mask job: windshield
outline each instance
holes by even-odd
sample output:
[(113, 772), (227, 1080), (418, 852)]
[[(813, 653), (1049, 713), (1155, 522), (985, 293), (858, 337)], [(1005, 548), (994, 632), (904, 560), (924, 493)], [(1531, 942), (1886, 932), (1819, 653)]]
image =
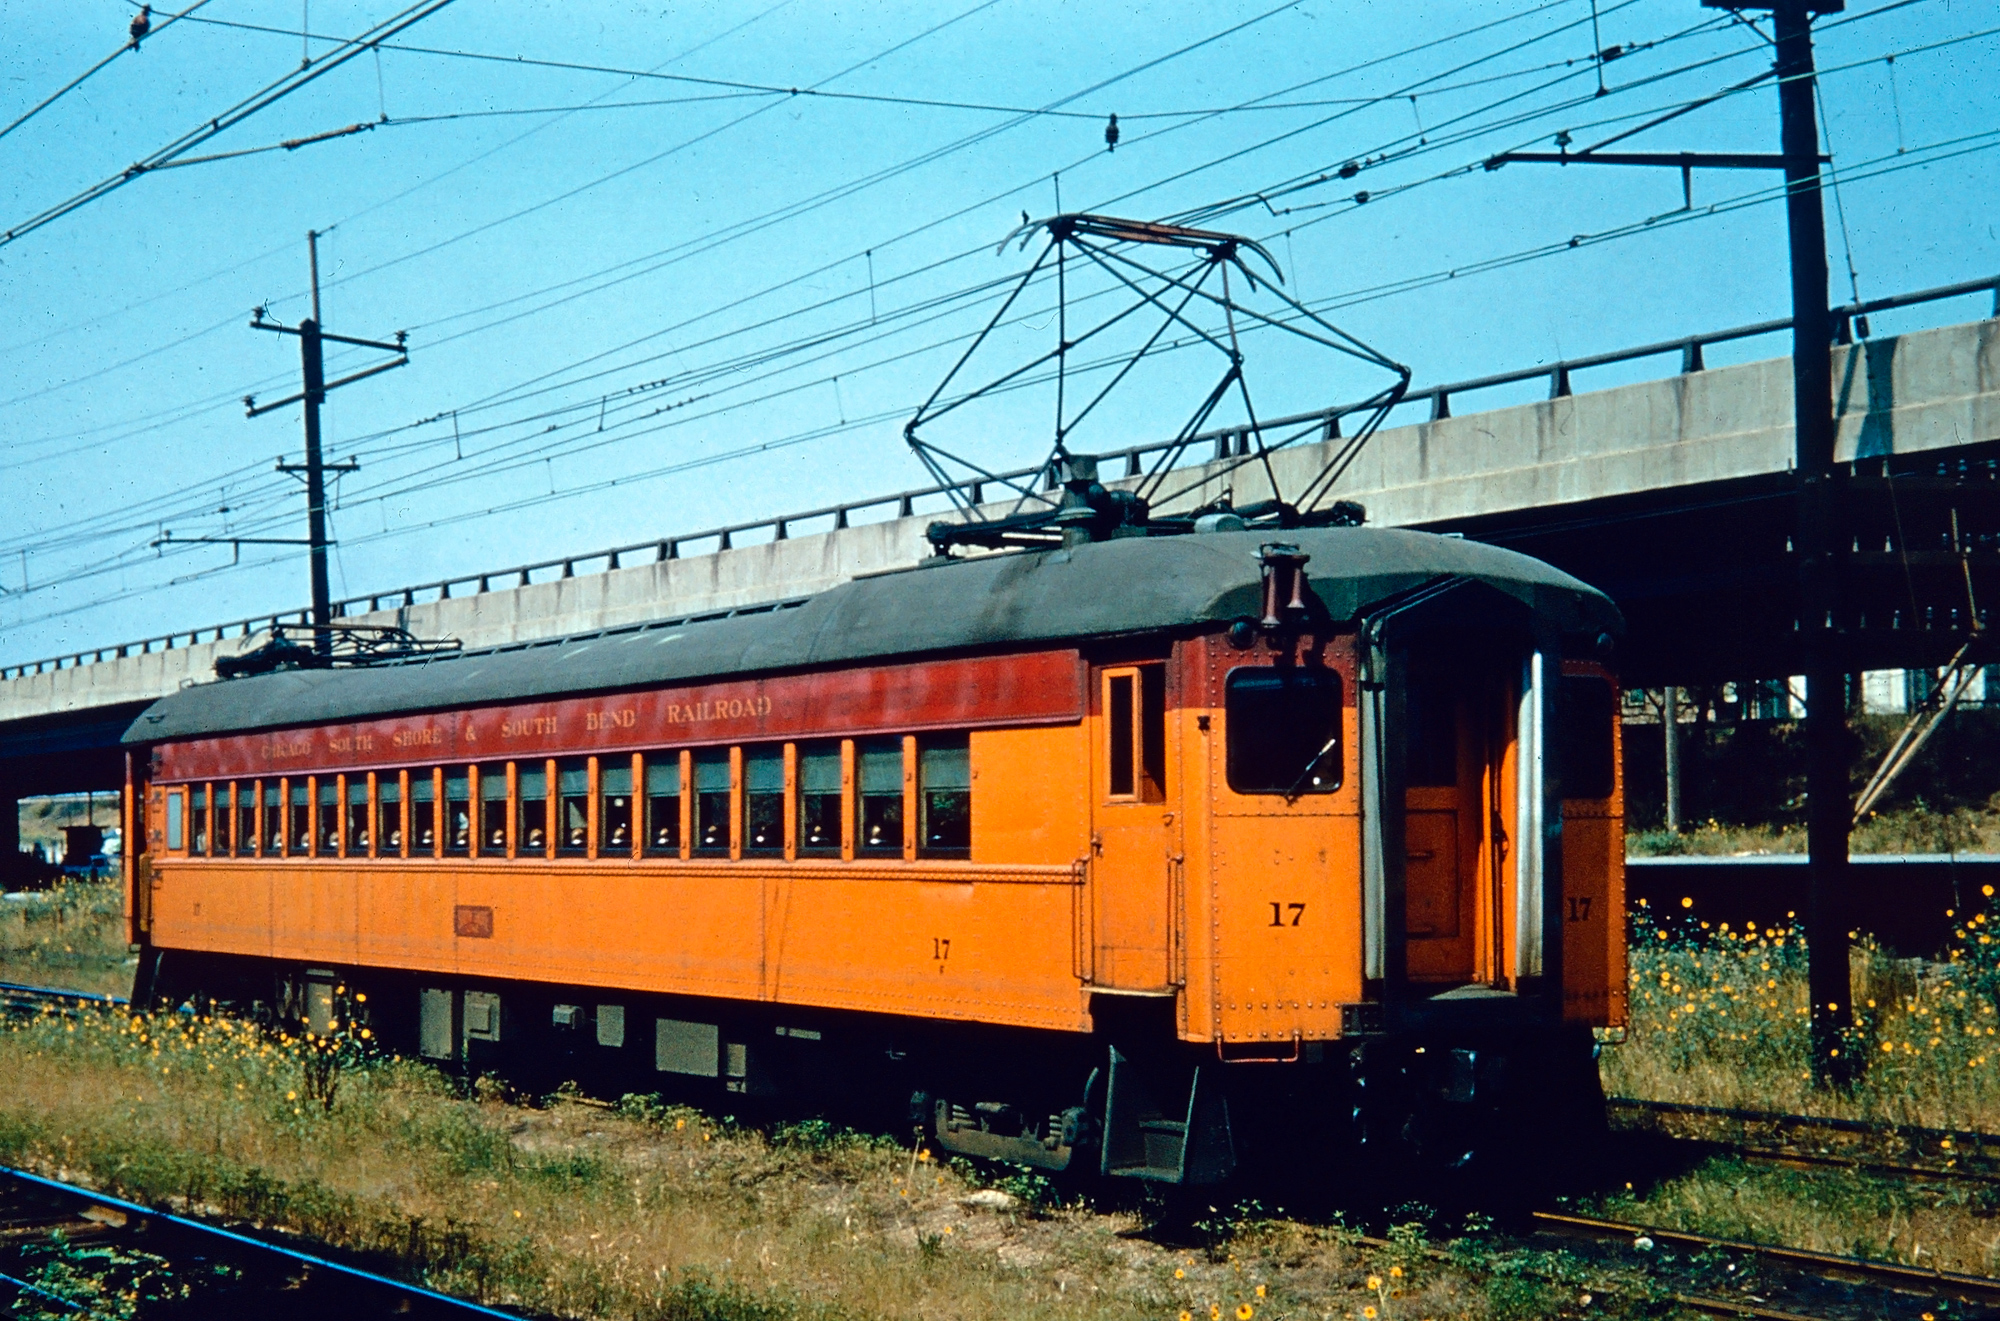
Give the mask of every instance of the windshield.
[(1229, 786), (1236, 793), (1289, 795), (1332, 792), (1340, 786), (1342, 763), (1340, 732), (1341, 687), (1339, 674), (1325, 669), (1245, 667), (1230, 671), (1225, 684), (1226, 773)]

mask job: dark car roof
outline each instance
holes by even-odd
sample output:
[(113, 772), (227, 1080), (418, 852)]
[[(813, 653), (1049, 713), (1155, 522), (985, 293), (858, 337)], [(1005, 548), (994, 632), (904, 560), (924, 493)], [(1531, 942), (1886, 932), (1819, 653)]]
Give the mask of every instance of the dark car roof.
[(761, 673), (1170, 630), (1223, 622), (1260, 612), (1259, 546), (1281, 538), (1309, 555), (1308, 584), (1331, 619), (1345, 622), (1377, 602), (1446, 575), (1478, 581), (1523, 602), (1543, 624), (1564, 633), (1619, 630), (1617, 609), (1600, 592), (1541, 561), (1487, 544), (1417, 532), (1353, 527), (1270, 533), (1238, 532), (1100, 541), (1071, 549), (973, 557), (848, 582), (802, 601), (696, 621), (670, 621), (362, 668), (290, 671), (192, 686), (154, 702), (131, 726), (123, 741), (137, 743)]

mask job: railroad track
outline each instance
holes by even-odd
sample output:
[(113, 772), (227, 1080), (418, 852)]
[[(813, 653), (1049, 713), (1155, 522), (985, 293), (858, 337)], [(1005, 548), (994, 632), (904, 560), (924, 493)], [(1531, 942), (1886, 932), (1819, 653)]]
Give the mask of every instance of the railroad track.
[(102, 1008), (124, 1006), (130, 1003), (124, 998), (71, 990), (0, 981), (0, 1012), (37, 1012), (48, 1008), (71, 1009), (88, 1006)]
[(1746, 1123), (1770, 1124), (1776, 1127), (1826, 1131), (1869, 1136), (1884, 1136), (1936, 1145), (1949, 1141), (1954, 1149), (1969, 1145), (1975, 1155), (1987, 1147), (2000, 1157), (2000, 1134), (1971, 1130), (1882, 1123), (1829, 1117), (1609, 1096), (1606, 1104), (1613, 1110), (1728, 1119)]
[[(1608, 1098), (1609, 1110), (1659, 1119), (1721, 1120), (1751, 1128), (1771, 1130), (1778, 1145), (1669, 1132), (1670, 1137), (1750, 1160), (1802, 1169), (1839, 1169), (1898, 1179), (2000, 1185), (2000, 1135), (1973, 1130), (1936, 1128), (1694, 1104)], [(1879, 1153), (1841, 1154), (1823, 1146), (1807, 1147), (1791, 1139), (1799, 1135), (1844, 1136), (1869, 1145), (1900, 1147), (1906, 1153), (1925, 1153), (1933, 1159), (1884, 1159)]]
[(520, 1320), (519, 1314), (493, 1309), (224, 1228), (7, 1167), (0, 1167), (0, 1304), (37, 1303), (45, 1315), (96, 1317), (87, 1280), (94, 1276), (108, 1282), (146, 1277), (142, 1291), (164, 1296), (157, 1310), (174, 1315), (240, 1316), (283, 1315), (290, 1321), (330, 1321), (379, 1317)]
[[(1893, 1295), (1905, 1308), (1917, 1301), (1950, 1315), (2000, 1317), (2000, 1280), (1799, 1249), (1733, 1240), (1553, 1212), (1537, 1212), (1532, 1219), (1537, 1234), (1596, 1243), (1646, 1244), (1644, 1251), (1676, 1250), (1708, 1257), (1710, 1267), (1725, 1258), (1733, 1258), (1719, 1274), (1734, 1275), (1725, 1294), (1710, 1289), (1673, 1295), (1680, 1306), (1712, 1315), (1753, 1317), (1763, 1321), (1826, 1321), (1828, 1317), (1885, 1315), (1880, 1294)], [(1858, 1287), (1876, 1296), (1873, 1303), (1855, 1293)]]

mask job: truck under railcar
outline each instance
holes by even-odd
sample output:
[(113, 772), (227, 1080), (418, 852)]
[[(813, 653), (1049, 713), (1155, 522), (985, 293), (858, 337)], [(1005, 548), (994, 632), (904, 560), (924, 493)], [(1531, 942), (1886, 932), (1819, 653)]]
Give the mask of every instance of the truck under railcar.
[(131, 728), (127, 882), (143, 995), (167, 1004), (197, 997), (322, 1026), (355, 989), (384, 1041), (443, 1064), (623, 1090), (705, 1089), (925, 1131), (944, 1150), (1058, 1170), (1081, 1167), (1168, 1184), (1211, 1184), (1261, 1159), (1340, 1161), (1358, 1150), (1434, 1166), (1475, 1166), (1550, 1124), (1591, 1123), (1600, 1112), (1591, 1031), (1625, 1021), (1622, 812), (1615, 680), (1604, 664), (1618, 616), (1602, 595), (1544, 564), (1478, 543), (1397, 531), (1326, 528), (1272, 544), (1243, 531), (1109, 540), (1057, 550), (943, 561), (755, 611), (345, 671), (302, 670), (195, 686), (157, 702)]

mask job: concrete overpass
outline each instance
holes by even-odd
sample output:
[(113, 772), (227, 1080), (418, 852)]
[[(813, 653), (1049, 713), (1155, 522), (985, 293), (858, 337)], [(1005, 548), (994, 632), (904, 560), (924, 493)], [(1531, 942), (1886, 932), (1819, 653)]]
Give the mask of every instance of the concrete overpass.
[[(1371, 524), (1461, 532), (1536, 553), (1611, 591), (1632, 621), (1623, 667), (1634, 684), (1790, 673), (1789, 469), (1792, 450), (1789, 358), (1705, 369), (1706, 347), (1788, 328), (1782, 320), (1412, 392), (1430, 419), (1383, 430), (1363, 450), (1333, 494), (1365, 504)], [(1852, 465), (1856, 669), (1940, 663), (1970, 622), (1962, 570), (2000, 579), (2000, 278), (1845, 309), (1842, 328), (1870, 311), (1989, 291), (1996, 318), (1838, 346), (1833, 361), (1840, 458)], [(924, 528), (948, 507), (943, 487), (927, 489), (347, 600), (336, 607), (350, 622), (392, 624), (476, 648), (744, 609), (814, 593), (861, 574), (912, 564), (928, 552)], [(252, 647), (276, 619), (268, 615), (0, 669), (0, 797), (116, 783), (115, 734), (146, 701), (212, 676), (216, 656)], [(1184, 471), (1182, 508), (1232, 489), (1239, 505), (1270, 494), (1258, 466), (1242, 464), (1243, 437), (1222, 431), (1201, 437)], [(1281, 489), (1298, 491), (1338, 444), (1334, 409), (1266, 425), (1320, 432), (1271, 459)], [(1678, 355), (1681, 371), (1660, 379), (1575, 394), (1578, 373), (1659, 355)], [(1548, 399), (1466, 413), (1481, 391), (1545, 380)], [(1163, 447), (1153, 444), (1101, 458), (1105, 478), (1137, 474)], [(0, 809), (0, 854), (13, 817)]]

